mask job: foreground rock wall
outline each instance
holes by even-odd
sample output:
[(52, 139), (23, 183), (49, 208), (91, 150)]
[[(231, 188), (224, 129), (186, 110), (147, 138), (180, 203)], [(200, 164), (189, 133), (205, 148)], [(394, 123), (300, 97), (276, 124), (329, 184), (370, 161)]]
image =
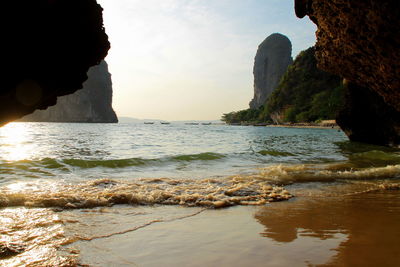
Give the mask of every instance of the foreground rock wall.
[(375, 91), (351, 83), (347, 83), (345, 87), (346, 92), (345, 97), (345, 105), (339, 112), (336, 121), (351, 140), (355, 140), (361, 142), (383, 145), (397, 146), (400, 142), (400, 127), (399, 112), (391, 106), (386, 104), (382, 97), (378, 95)]
[(104, 61), (99, 65), (91, 68), (88, 73), (88, 79), (83, 86), (84, 88), (70, 95), (59, 97), (55, 106), (50, 107), (46, 110), (39, 110), (22, 118), (22, 121), (51, 122), (84, 122), (107, 123), (114, 123), (119, 121), (112, 107), (112, 82), (107, 63)]
[(281, 78), (286, 71), (288, 67), (293, 61), (291, 54), (292, 52), (292, 46), (290, 40), (285, 36), (278, 33), (274, 33), (266, 38), (259, 46), (255, 58), (253, 71), (254, 77), (254, 97), (249, 104), (251, 109), (256, 109), (264, 105), (268, 97), (277, 86)]
[[(351, 140), (382, 144), (399, 144), (400, 130), (398, 126), (400, 121), (400, 15), (400, 3), (396, 0), (377, 1), (373, 0), (295, 0), (296, 15), (300, 17), (307, 15), (318, 27), (317, 34), (316, 55), (319, 67), (329, 72), (339, 75), (349, 81), (347, 103), (345, 109), (338, 118), (338, 123), (348, 134)], [(386, 124), (378, 123), (383, 113), (391, 117)], [(369, 99), (363, 104), (357, 104), (358, 109), (355, 113), (354, 105), (360, 99)], [(365, 116), (369, 116), (369, 123), (355, 124), (357, 120), (366, 121)], [(380, 106), (375, 112), (371, 112), (370, 106)], [(386, 134), (375, 135), (377, 128)], [(345, 118), (343, 116), (351, 117), (351, 119)], [(371, 88), (372, 94), (368, 93)]]
[(11, 1), (4, 1), (0, 4), (2, 12), (0, 22), (2, 26), (0, 46), (3, 68), (2, 78), (0, 84), (0, 125), (19, 118), (38, 109), (45, 109), (49, 106), (54, 105), (58, 96), (70, 94), (81, 88), (83, 83), (87, 78), (87, 72), (90, 67), (99, 64), (107, 54), (110, 45), (104, 30), (102, 16), (102, 9), (95, 0), (15, 0)]
[[(377, 1), (373, 0), (333, 0), (329, 1), (321, 0), (297, 1), (297, 13), (301, 16), (308, 15), (318, 26), (317, 34), (316, 55), (319, 67), (329, 72), (340, 75), (348, 80), (361, 86), (371, 88), (384, 98), (387, 103), (400, 111), (400, 35), (400, 4), (398, 0)], [(306, 3), (307, 8), (303, 7)]]

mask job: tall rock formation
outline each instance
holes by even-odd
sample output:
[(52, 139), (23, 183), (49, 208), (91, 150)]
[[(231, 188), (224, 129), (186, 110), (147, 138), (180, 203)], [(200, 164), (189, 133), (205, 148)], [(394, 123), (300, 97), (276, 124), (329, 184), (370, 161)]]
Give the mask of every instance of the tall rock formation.
[[(400, 29), (400, 5), (398, 0), (377, 1), (373, 0), (295, 0), (296, 15), (301, 18), (307, 15), (318, 27), (317, 33), (316, 56), (320, 68), (329, 72), (339, 75), (348, 81), (345, 109), (338, 115), (337, 122), (346, 133), (351, 140), (377, 144), (400, 145)], [(383, 119), (387, 115), (392, 117)]]
[(277, 87), (268, 99), (264, 107), (264, 114), (271, 117), (274, 122), (278, 124), (286, 122), (313, 122), (317, 120), (329, 120), (334, 119), (338, 110), (343, 104), (343, 94), (342, 79), (338, 76), (328, 73), (317, 68), (314, 46), (300, 52), (279, 83)]
[(249, 104), (251, 109), (256, 109), (264, 105), (268, 97), (277, 86), (281, 78), (286, 71), (288, 67), (293, 61), (291, 54), (292, 54), (292, 46), (290, 40), (285, 36), (278, 33), (274, 33), (266, 38), (258, 47), (255, 59), (253, 71), (254, 77), (254, 97)]
[(73, 94), (61, 97), (58, 98), (55, 106), (50, 107), (46, 110), (38, 110), (31, 114), (22, 118), (22, 121), (58, 122), (85, 122), (108, 123), (118, 122), (117, 117), (112, 107), (112, 84), (111, 75), (108, 70), (108, 64), (103, 60), (100, 65), (91, 68), (88, 73), (88, 79), (83, 85), (83, 89), (79, 90)]
[(102, 12), (101, 6), (94, 0), (13, 0), (11, 1), (2, 1), (0, 5), (2, 13), (0, 20), (2, 26), (0, 48), (2, 68), (2, 74), (0, 84), (0, 125), (19, 118), (31, 113), (37, 109), (45, 109), (49, 106), (54, 105), (58, 96), (70, 94), (81, 88), (83, 83), (87, 78), (87, 73), (89, 68), (100, 63), (105, 57), (110, 47), (103, 25)]

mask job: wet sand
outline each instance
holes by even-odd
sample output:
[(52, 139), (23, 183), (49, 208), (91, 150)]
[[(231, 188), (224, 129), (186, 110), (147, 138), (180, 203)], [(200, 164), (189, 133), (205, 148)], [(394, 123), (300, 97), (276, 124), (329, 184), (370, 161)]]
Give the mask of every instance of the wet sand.
[[(236, 207), (220, 210), (204, 210), (185, 208), (188, 213), (195, 213), (196, 215), (164, 222), (158, 222), (128, 233), (78, 244), (82, 262), (94, 266), (101, 266), (129, 264), (133, 266), (281, 266), (400, 266), (400, 227), (400, 192), (396, 190), (373, 191), (365, 193), (333, 196), (319, 195), (320, 190), (311, 190), (305, 194), (304, 190), (300, 190), (304, 195), (289, 201), (274, 203), (261, 207)], [(354, 185), (349, 185), (343, 191), (354, 190)], [(357, 190), (364, 186), (356, 185)], [(172, 209), (180, 209), (175, 207), (168, 207)]]
[(201, 207), (188, 207), (159, 205), (153, 206), (138, 206), (120, 205), (90, 209), (57, 210), (32, 208), (11, 208), (1, 210), (2, 214), (1, 235), (13, 230), (13, 240), (7, 240), (18, 247), (18, 241), (22, 252), (18, 255), (0, 260), (0, 266), (16, 266), (20, 265), (41, 266), (75, 266), (79, 264), (91, 266), (400, 266), (400, 190), (376, 190), (383, 181), (364, 181), (366, 182), (316, 183), (289, 186), (289, 190), (298, 196), (288, 201), (271, 203), (261, 206), (242, 206), (220, 209), (205, 209)]
[[(330, 249), (333, 254), (329, 259), (319, 262), (314, 261), (318, 258), (318, 253), (309, 252), (311, 257), (302, 256), (299, 263), (324, 266), (400, 266), (400, 248), (399, 244), (400, 232), (399, 226), (400, 220), (400, 195), (398, 191), (377, 192), (348, 196), (341, 198), (311, 198), (303, 197), (294, 202), (278, 204), (269, 208), (260, 209), (254, 217), (266, 227), (262, 235), (269, 239), (272, 239), (283, 244), (294, 244), (296, 241), (309, 238), (319, 243), (326, 254), (330, 244), (337, 243)], [(288, 253), (285, 257), (292, 258), (296, 257), (296, 253), (292, 254)]]

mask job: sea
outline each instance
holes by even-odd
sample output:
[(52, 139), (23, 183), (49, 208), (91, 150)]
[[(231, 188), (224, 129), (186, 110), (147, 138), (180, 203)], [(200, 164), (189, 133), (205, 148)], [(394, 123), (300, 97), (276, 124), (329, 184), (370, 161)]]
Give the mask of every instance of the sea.
[(187, 124), (176, 122), (168, 124), (121, 123), (116, 124), (58, 123), (29, 123), (15, 122), (0, 128), (0, 266), (274, 266), (377, 266), (400, 266), (400, 229), (400, 149), (350, 142), (342, 131), (335, 129), (235, 126), (216, 124)]

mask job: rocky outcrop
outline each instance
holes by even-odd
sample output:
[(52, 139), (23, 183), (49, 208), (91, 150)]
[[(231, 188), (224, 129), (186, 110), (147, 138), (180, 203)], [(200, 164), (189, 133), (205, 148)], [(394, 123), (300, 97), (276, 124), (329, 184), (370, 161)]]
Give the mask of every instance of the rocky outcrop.
[(285, 36), (278, 33), (274, 33), (265, 39), (258, 47), (255, 59), (253, 71), (254, 77), (254, 97), (249, 104), (251, 109), (256, 109), (264, 105), (268, 97), (277, 86), (282, 76), (286, 71), (289, 65), (293, 62), (291, 54), (292, 52), (292, 46), (290, 40)]
[[(400, 36), (399, 32), (400, 18), (400, 6), (397, 0), (378, 1), (372, 0), (295, 0), (296, 14), (300, 17), (307, 15), (318, 27), (317, 34), (316, 55), (319, 67), (329, 72), (337, 74), (357, 86), (349, 87), (351, 97), (347, 97), (346, 112), (342, 112), (338, 119), (339, 125), (348, 133), (351, 140), (383, 144), (399, 143), (399, 131), (394, 120), (398, 122), (400, 117)], [(378, 129), (386, 134), (380, 136), (380, 141), (375, 137), (368, 137), (371, 133), (370, 129)], [(358, 106), (359, 110), (355, 113), (354, 105), (358, 99), (366, 99), (370, 102)], [(382, 114), (391, 115), (393, 120), (389, 119), (387, 124), (378, 123)], [(361, 120), (368, 114), (370, 123), (355, 124), (357, 116)], [(369, 110), (371, 105), (381, 107), (374, 113)], [(353, 119), (344, 118), (345, 114)]]
[(46, 110), (38, 110), (33, 113), (26, 116), (20, 120), (24, 121), (51, 122), (84, 122), (107, 123), (114, 123), (119, 121), (112, 107), (112, 82), (107, 63), (104, 61), (99, 65), (91, 68), (88, 73), (88, 79), (83, 85), (83, 89), (76, 92), (70, 95), (59, 97), (55, 106), (50, 107)]
[(393, 145), (400, 144), (400, 119), (399, 112), (391, 106), (386, 104), (381, 96), (376, 93), (375, 91), (355, 85), (356, 84), (347, 83), (345, 87), (345, 104), (339, 113), (336, 120), (343, 130), (351, 140), (368, 143), (382, 145)]
[(2, 12), (0, 22), (2, 26), (0, 48), (2, 55), (3, 70), (0, 85), (0, 125), (19, 118), (38, 109), (44, 109), (56, 103), (57, 97), (70, 94), (81, 88), (83, 83), (87, 78), (87, 72), (90, 67), (99, 64), (107, 54), (110, 45), (104, 30), (102, 16), (102, 9), (95, 0), (14, 0), (12, 1), (4, 1), (0, 4)]
[(287, 122), (288, 123), (312, 122), (320, 120), (334, 119), (338, 109), (343, 103), (343, 94), (342, 79), (337, 76), (318, 69), (315, 57), (315, 50), (313, 46), (303, 51), (301, 51), (292, 64), (285, 73), (278, 85), (266, 102), (264, 106), (265, 114), (269, 115), (274, 123), (279, 124)]

